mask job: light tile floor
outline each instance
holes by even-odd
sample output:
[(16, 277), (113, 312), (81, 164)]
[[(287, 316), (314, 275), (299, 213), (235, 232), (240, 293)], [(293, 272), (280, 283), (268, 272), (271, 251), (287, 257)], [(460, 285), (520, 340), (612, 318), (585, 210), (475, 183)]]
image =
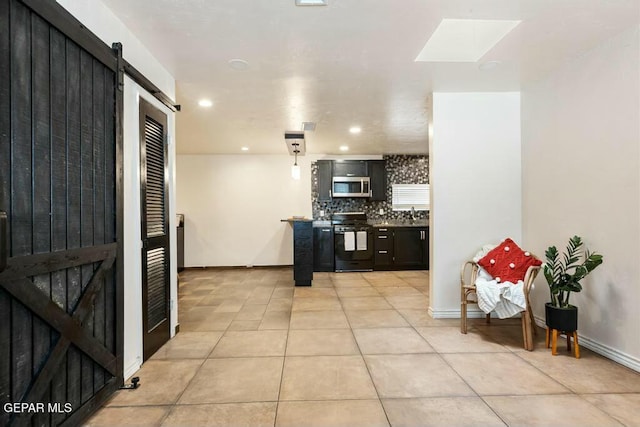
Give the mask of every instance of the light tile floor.
[(522, 350), (520, 319), (496, 320), (486, 326), (483, 320), (472, 320), (468, 335), (460, 334), (458, 319), (438, 320), (428, 316), (428, 271), (352, 273), (314, 273), (313, 287), (293, 287), (291, 268), (269, 269), (189, 270), (181, 274), (179, 293), (179, 318), (181, 332), (158, 352), (137, 373), (142, 383), (137, 391), (119, 391), (86, 425), (95, 426), (147, 425), (152, 426), (500, 426), (604, 426), (615, 425), (640, 426), (640, 374), (582, 348), (579, 361), (565, 351), (554, 357), (544, 346), (544, 332), (539, 329), (533, 353)]

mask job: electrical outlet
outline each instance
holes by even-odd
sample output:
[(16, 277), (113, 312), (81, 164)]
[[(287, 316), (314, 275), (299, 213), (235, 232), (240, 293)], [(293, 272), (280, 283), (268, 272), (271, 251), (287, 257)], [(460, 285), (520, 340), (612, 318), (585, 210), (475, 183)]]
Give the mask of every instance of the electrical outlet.
[(384, 209), (380, 208), (382, 209), (379, 209), (379, 215), (384, 215), (385, 212)]
[(320, 210), (319, 214), (321, 218), (324, 218), (325, 214), (325, 211), (324, 210)]

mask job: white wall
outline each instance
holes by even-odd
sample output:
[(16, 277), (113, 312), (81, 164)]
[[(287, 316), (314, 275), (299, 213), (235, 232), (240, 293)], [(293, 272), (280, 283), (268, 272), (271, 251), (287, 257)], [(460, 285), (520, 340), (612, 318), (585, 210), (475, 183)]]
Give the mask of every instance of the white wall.
[(291, 179), (292, 156), (287, 155), (179, 155), (177, 161), (177, 213), (185, 213), (185, 263), (187, 267), (196, 266), (292, 265), (292, 226), (279, 221), (294, 215), (311, 216), (311, 181), (310, 168), (311, 156), (298, 157), (298, 163), (301, 167), (301, 180)]
[[(545, 79), (526, 86), (522, 91), (523, 151), (523, 233), (525, 245), (542, 256), (547, 246), (554, 245), (564, 248), (569, 237), (575, 234), (582, 236), (588, 247), (604, 255), (604, 263), (585, 280), (583, 293), (572, 295), (571, 302), (579, 307), (579, 331), (581, 343), (635, 369), (640, 370), (640, 235), (640, 61), (639, 30), (638, 26), (567, 62)], [(544, 303), (550, 299), (545, 279), (540, 277), (532, 299), (535, 315), (544, 318)]]
[(323, 155), (306, 155), (298, 158), (298, 163), (301, 167), (301, 180), (291, 179), (291, 168), (294, 158), (289, 155), (243, 155), (177, 155), (177, 213), (185, 213), (185, 265), (189, 267), (212, 266), (289, 265), (293, 263), (292, 226), (279, 220), (296, 215), (312, 216), (310, 164), (319, 159), (382, 159), (380, 155), (335, 156)]
[(110, 9), (99, 0), (57, 0), (57, 2), (72, 14), (106, 44), (110, 46), (115, 42), (121, 42), (123, 46), (123, 57), (172, 99), (175, 99), (175, 79), (158, 61)]
[[(141, 309), (142, 305), (141, 268), (140, 196), (139, 120), (138, 98), (143, 97), (168, 114), (168, 129), (171, 142), (175, 141), (175, 131), (174, 114), (131, 80), (125, 77), (124, 96), (124, 115), (123, 119), (124, 133), (124, 256), (125, 296), (124, 319), (125, 328), (124, 345), (124, 377), (127, 378), (140, 368), (142, 361), (142, 326)], [(121, 42), (123, 46), (123, 56), (143, 74), (171, 98), (175, 97), (175, 81), (171, 75), (151, 54), (144, 46), (100, 0), (58, 0), (59, 3), (109, 46), (114, 42)], [(169, 201), (171, 240), (171, 299), (177, 302), (177, 282), (175, 232), (175, 143), (170, 143), (169, 148), (169, 170), (170, 176)], [(173, 303), (171, 331), (172, 335), (177, 323), (177, 303)]]
[(430, 254), (430, 314), (437, 318), (449, 317), (456, 318), (460, 316), (460, 302), (459, 273), (461, 265), (486, 243), (496, 243), (509, 236), (517, 242), (521, 242), (521, 188), (520, 93), (433, 93), (433, 137), (430, 142), (430, 180), (432, 193), (430, 245), (433, 249)]

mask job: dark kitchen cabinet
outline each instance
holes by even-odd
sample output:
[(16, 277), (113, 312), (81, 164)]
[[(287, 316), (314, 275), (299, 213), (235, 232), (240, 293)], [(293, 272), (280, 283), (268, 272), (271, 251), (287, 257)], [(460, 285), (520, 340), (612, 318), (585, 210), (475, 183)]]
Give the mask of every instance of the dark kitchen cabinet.
[(184, 214), (177, 214), (177, 231), (176, 235), (177, 247), (177, 271), (179, 272), (183, 271), (185, 266), (184, 257)]
[(314, 227), (313, 232), (313, 270), (316, 272), (331, 272), (335, 271), (334, 264), (334, 239), (333, 228), (330, 226), (324, 226), (322, 227)]
[(293, 233), (294, 243), (293, 247), (294, 253), (294, 280), (296, 286), (311, 286), (313, 277), (313, 234), (311, 221), (293, 221)]
[(426, 242), (429, 242), (424, 237), (425, 229), (416, 227), (407, 227), (405, 228), (398, 228), (394, 229), (394, 265), (399, 269), (404, 269), (421, 268), (424, 264)]
[(378, 227), (375, 232), (374, 261), (374, 270), (401, 270), (424, 269), (429, 269), (429, 259), (428, 244), (429, 240), (428, 227)]
[(368, 177), (368, 161), (364, 160), (337, 160), (333, 162), (333, 176), (338, 177)]
[(376, 228), (374, 234), (374, 270), (392, 270), (394, 265), (393, 260), (393, 231), (389, 228)]
[(387, 201), (387, 196), (386, 191), (387, 187), (386, 180), (386, 164), (385, 160), (370, 160), (368, 163), (368, 170), (370, 179), (371, 195), (370, 200), (375, 201)]
[(370, 182), (371, 196), (368, 200), (375, 201), (387, 201), (386, 160), (317, 160), (317, 188), (319, 201), (327, 201), (332, 200), (332, 188), (333, 177), (370, 177)]
[(318, 160), (317, 165), (318, 193), (318, 200), (323, 201), (331, 200), (332, 178), (332, 161), (328, 160)]

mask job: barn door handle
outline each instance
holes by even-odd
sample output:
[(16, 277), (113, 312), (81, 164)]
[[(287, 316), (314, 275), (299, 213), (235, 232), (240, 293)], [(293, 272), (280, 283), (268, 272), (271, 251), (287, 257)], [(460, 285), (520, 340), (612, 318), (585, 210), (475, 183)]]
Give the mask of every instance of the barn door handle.
[(0, 272), (4, 271), (7, 266), (8, 252), (7, 229), (7, 216), (6, 212), (0, 211)]

